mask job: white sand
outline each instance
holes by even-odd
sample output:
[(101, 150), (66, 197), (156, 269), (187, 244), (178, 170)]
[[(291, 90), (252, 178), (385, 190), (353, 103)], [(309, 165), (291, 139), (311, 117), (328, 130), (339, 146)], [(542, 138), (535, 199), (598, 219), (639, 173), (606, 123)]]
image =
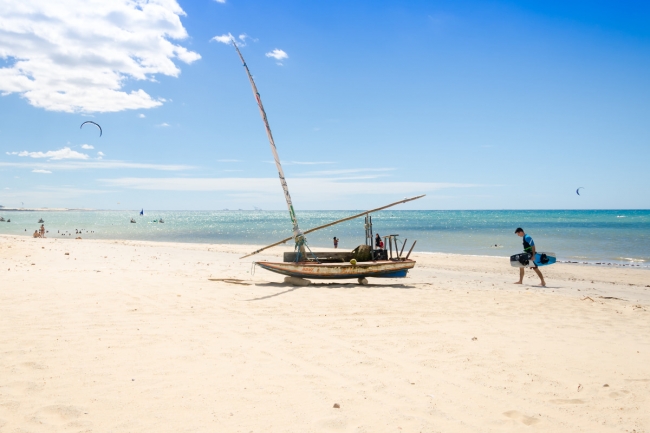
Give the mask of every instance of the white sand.
[[(96, 431), (101, 432), (445, 432), (528, 431), (551, 432), (650, 432), (650, 286), (650, 271), (561, 264), (543, 268), (549, 288), (532, 287), (539, 281), (530, 270), (523, 286), (512, 285), (519, 276), (506, 259), (435, 254), (415, 255), (419, 263), (407, 279), (372, 279), (370, 286), (326, 282), (299, 288), (283, 285), (281, 276), (258, 269), (251, 277), (251, 259), (240, 261), (237, 254), (254, 250), (251, 246), (238, 246), (23, 238), (0, 236), (0, 432)], [(273, 250), (265, 258), (278, 258), (280, 250)], [(208, 278), (243, 280), (226, 282)]]

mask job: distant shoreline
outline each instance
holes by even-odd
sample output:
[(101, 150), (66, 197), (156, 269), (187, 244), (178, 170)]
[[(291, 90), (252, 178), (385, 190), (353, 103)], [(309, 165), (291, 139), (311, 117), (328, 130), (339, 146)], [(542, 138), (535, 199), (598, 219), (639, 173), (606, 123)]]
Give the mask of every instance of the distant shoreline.
[[(601, 209), (563, 209), (559, 208), (557, 209), (393, 209), (383, 212), (496, 212), (587, 212), (645, 212), (650, 211), (650, 208), (623, 208)], [(5, 211), (23, 211), (27, 212), (38, 211), (104, 211), (109, 212), (140, 211), (140, 208), (128, 209), (106, 209), (84, 208), (9, 208), (0, 206), (0, 212)], [(276, 209), (152, 209), (147, 212), (253, 212), (287, 212), (283, 207)], [(302, 209), (301, 212), (363, 212), (365, 209)]]
[(76, 211), (95, 211), (98, 209), (70, 208), (8, 208), (0, 207), (0, 212), (4, 211), (13, 212), (55, 212)]
[[(169, 240), (165, 239), (157, 240), (150, 240), (117, 237), (113, 238), (104, 238), (86, 237), (84, 240), (88, 241), (150, 243), (151, 245), (160, 244), (170, 244), (192, 246), (216, 246), (218, 245), (247, 250), (262, 247), (258, 244), (212, 242), (202, 242), (178, 240)], [(647, 264), (627, 263), (611, 260), (607, 261), (599, 260), (584, 261), (566, 260), (559, 260), (556, 262), (569, 265), (605, 267), (610, 266), (616, 268), (634, 268), (650, 270), (650, 268)], [(497, 258), (507, 260), (510, 256), (496, 256), (476, 254), (466, 254), (450, 252), (436, 251), (415, 251), (415, 255), (434, 256), (458, 256), (460, 261), (466, 260), (471, 262), (471, 258)], [(19, 234), (0, 234), (0, 239), (32, 238), (31, 233)], [(286, 245), (278, 246), (275, 251), (270, 250), (269, 254), (273, 255), (277, 255), (277, 250), (282, 251), (282, 248), (291, 250), (290, 241), (288, 241)], [(55, 240), (59, 239), (67, 241), (74, 238), (58, 237), (54, 233), (46, 238)], [(316, 247), (320, 250), (329, 250), (334, 251), (334, 249), (326, 247)], [(89, 233), (83, 233), (84, 237)], [(76, 234), (81, 236), (81, 233)]]

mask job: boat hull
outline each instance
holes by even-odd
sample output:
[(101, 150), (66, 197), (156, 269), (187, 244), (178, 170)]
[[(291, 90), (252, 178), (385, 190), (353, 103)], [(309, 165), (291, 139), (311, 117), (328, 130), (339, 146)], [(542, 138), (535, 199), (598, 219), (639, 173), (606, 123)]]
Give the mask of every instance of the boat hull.
[(266, 270), (293, 277), (315, 279), (346, 279), (371, 277), (378, 278), (402, 278), (406, 276), (409, 269), (413, 268), (416, 262), (412, 260), (394, 261), (388, 261), (361, 262), (354, 265), (347, 263), (323, 263), (301, 262), (256, 262), (256, 264)]

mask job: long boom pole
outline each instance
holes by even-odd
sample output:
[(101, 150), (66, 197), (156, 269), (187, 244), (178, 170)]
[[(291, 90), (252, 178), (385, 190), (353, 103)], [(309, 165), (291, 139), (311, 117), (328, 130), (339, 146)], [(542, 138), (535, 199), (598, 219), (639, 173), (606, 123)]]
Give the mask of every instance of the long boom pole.
[[(310, 229), (305, 231), (304, 234), (306, 234), (341, 223), (347, 221), (375, 212), (389, 208), (396, 205), (401, 204), (415, 200), (423, 197), (426, 195), (422, 195), (408, 198), (377, 208), (365, 211), (361, 213), (348, 217), (323, 225)], [(244, 256), (240, 257), (240, 259), (246, 258), (259, 253), (265, 250), (284, 243), (293, 238), (289, 237), (275, 243), (262, 248)]]
[(259, 111), (265, 126), (267, 135), (278, 173), (281, 185), (283, 190), (293, 227), (293, 239), (300, 248), (300, 252), (304, 254), (304, 244), (305, 240), (304, 235), (299, 228), (288, 187), (283, 170), (270, 127), (258, 90), (248, 67), (234, 39), (231, 39), (232, 43), (238, 54), (243, 64), (250, 82), (254, 96), (258, 105)]

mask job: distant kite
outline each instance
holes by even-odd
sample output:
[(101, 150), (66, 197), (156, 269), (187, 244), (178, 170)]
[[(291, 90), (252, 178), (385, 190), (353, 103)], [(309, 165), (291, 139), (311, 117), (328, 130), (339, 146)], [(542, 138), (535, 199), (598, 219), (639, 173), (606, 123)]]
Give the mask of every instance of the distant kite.
[(584, 189), (584, 187), (580, 187), (576, 190), (576, 194), (580, 196), (579, 190), (582, 189)]
[(86, 121), (81, 124), (80, 129), (86, 124), (88, 123), (93, 124), (99, 128), (100, 134), (100, 138), (102, 135), (102, 129), (100, 125), (92, 121)]

